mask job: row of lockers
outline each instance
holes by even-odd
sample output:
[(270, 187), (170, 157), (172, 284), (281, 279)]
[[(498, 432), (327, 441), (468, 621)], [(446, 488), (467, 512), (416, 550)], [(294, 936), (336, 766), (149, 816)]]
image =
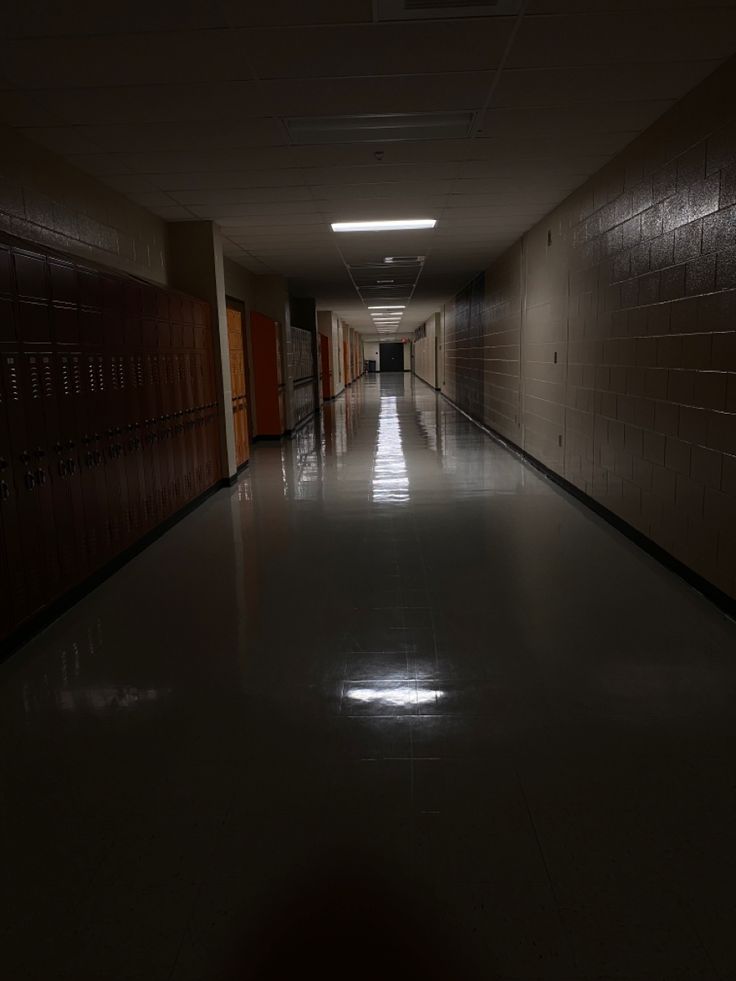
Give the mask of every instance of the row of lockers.
[(294, 425), (297, 425), (312, 414), (317, 407), (316, 365), (314, 333), (301, 328), (291, 326), (291, 342), (292, 370), (294, 380), (293, 403)]
[[(3, 250), (0, 307), (0, 507), (1, 634), (7, 634), (212, 486), (221, 477), (219, 407), (216, 393), (209, 308), (203, 301), (46, 255), (8, 248)], [(48, 337), (39, 329), (31, 336), (22, 329), (28, 292), (48, 321)], [(52, 287), (60, 264), (66, 269), (64, 307)], [(75, 327), (59, 332), (57, 311), (64, 310), (64, 323)], [(156, 318), (143, 316), (156, 305)]]

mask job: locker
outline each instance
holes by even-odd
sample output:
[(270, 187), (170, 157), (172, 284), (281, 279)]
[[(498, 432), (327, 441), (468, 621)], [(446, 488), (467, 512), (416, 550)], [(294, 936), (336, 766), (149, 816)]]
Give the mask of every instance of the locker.
[(17, 340), (16, 321), (14, 306), (12, 298), (0, 295), (0, 349), (7, 350), (16, 350), (18, 342)]
[(40, 609), (48, 601), (46, 548), (55, 548), (54, 543), (44, 539), (40, 500), (37, 491), (36, 459), (33, 452), (33, 424), (26, 411), (28, 396), (26, 388), (28, 379), (19, 353), (4, 355), (2, 362), (7, 424), (15, 501), (21, 548), (21, 563), (18, 569), (17, 596), (18, 606), (23, 612), (23, 619)]
[(14, 254), (15, 263), (15, 279), (18, 299), (25, 300), (49, 301), (49, 284), (46, 261), (44, 256), (28, 252), (16, 250)]
[(248, 419), (244, 339), (242, 316), (239, 309), (227, 308), (228, 328), (228, 340), (231, 382), (231, 409), (233, 417), (235, 440), (236, 465), (240, 467), (249, 459)]
[(0, 536), (0, 572), (2, 593), (2, 612), (0, 616), (0, 631), (7, 633), (15, 624), (23, 622), (33, 611), (26, 589), (26, 578), (23, 571), (19, 516), (17, 510), (17, 491), (14, 476), (14, 465), (7, 411), (7, 400), (5, 386), (4, 372), (0, 372)]
[(79, 286), (76, 267), (72, 264), (49, 258), (48, 266), (50, 283), (50, 294), (53, 304), (68, 306), (72, 305), (76, 307), (79, 301)]
[(281, 436), (285, 430), (280, 337), (280, 329), (278, 323), (263, 315), (254, 311), (251, 315), (251, 346), (253, 361), (255, 415), (255, 434), (265, 436)]
[(209, 308), (202, 301), (82, 264), (71, 258), (4, 243), (0, 245), (0, 578), (0, 636), (4, 636), (211, 485), (220, 476), (218, 400), (216, 396)]
[(79, 403), (82, 390), (80, 352), (61, 351), (55, 354), (55, 365), (57, 397), (54, 409), (58, 419), (58, 431), (52, 450), (54, 483), (64, 483), (68, 497), (69, 516), (65, 527), (60, 530), (61, 535), (68, 535), (70, 540), (66, 545), (62, 557), (62, 565), (65, 570), (69, 562), (73, 562), (72, 582), (80, 579), (89, 571), (84, 543), (80, 533), (85, 521), (79, 442), (81, 424), (79, 416)]
[(49, 344), (51, 339), (50, 324), (50, 312), (48, 304), (26, 301), (20, 301), (17, 306), (17, 328), (18, 338), (21, 344)]

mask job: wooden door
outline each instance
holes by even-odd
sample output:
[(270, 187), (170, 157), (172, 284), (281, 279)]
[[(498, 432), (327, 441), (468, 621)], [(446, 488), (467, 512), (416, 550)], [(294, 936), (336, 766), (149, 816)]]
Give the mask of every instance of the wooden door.
[(323, 399), (328, 400), (332, 394), (332, 374), (330, 362), (330, 342), (327, 336), (320, 334), (321, 357), (322, 371), (322, 389)]
[(239, 467), (246, 463), (249, 457), (248, 421), (244, 340), (242, 315), (239, 309), (227, 307), (228, 340), (230, 363), (232, 406), (235, 442), (236, 465)]

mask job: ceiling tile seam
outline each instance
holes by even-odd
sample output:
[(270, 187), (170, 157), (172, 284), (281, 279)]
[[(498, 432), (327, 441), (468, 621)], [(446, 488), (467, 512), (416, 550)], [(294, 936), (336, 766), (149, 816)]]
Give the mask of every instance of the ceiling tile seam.
[(242, 246), (225, 234), (221, 227), (220, 231), (222, 238), (229, 243), (240, 252), (249, 257), (249, 258), (263, 266), (273, 274), (278, 274), (277, 270)]

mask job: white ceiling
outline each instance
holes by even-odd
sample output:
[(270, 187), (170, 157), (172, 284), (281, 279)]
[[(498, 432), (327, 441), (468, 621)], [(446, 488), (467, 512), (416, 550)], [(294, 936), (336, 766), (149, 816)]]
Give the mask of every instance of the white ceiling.
[[(224, 228), (228, 256), (256, 273), (279, 272), (291, 278), (293, 291), (317, 296), (319, 308), (333, 308), (355, 326), (368, 330), (371, 321), (345, 266), (375, 263), (390, 254), (427, 256), (403, 325), (412, 329), (477, 272), (734, 51), (736, 2), (653, 0), (528, 0), (518, 15), (376, 23), (371, 0), (132, 0), (115, 6), (94, 0), (38, 3), (12, 0), (0, 44), (0, 119), (170, 221), (212, 218)], [(292, 146), (284, 117), (445, 111), (473, 111), (476, 126), (467, 139)], [(437, 217), (435, 231), (334, 236), (328, 224), (337, 219)]]

